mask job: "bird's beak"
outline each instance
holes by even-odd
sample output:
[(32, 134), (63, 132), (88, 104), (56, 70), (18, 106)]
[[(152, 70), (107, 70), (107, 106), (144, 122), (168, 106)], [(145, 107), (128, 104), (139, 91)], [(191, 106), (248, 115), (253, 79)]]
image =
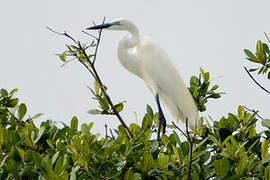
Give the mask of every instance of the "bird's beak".
[(94, 30), (107, 28), (113, 25), (113, 23), (107, 23), (99, 25), (98, 25), (86, 28), (86, 30)]

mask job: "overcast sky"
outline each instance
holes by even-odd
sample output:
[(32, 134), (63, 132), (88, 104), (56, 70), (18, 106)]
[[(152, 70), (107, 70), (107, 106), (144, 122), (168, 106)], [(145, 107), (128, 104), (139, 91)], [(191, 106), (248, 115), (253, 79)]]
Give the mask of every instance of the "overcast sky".
[[(246, 48), (254, 50), (256, 41), (260, 39), (265, 41), (264, 32), (270, 33), (269, 13), (270, 0), (227, 0), (219, 1), (213, 0), (175, 1), (139, 0), (133, 1), (121, 0), (107, 1), (103, 0), (93, 1), (85, 1), (49, 0), (45, 1), (28, 0), (24, 1), (5, 1), (1, 3), (0, 11), (1, 23), (1, 41), (0, 45), (1, 55), (0, 87), (9, 89), (18, 88), (20, 100), (27, 104), (29, 116), (41, 112), (46, 114), (36, 121), (38, 123), (49, 118), (56, 121), (62, 121), (68, 124), (73, 115), (78, 116), (80, 123), (87, 123), (94, 121), (94, 132), (98, 132), (103, 134), (105, 121), (111, 127), (115, 127), (120, 124), (115, 117), (93, 116), (87, 114), (87, 110), (96, 108), (97, 104), (92, 100), (87, 86), (92, 86), (92, 79), (84, 68), (79, 63), (72, 63), (62, 68), (59, 58), (54, 55), (61, 52), (65, 49), (64, 44), (71, 42), (67, 39), (56, 35), (48, 31), (45, 27), (49, 26), (56, 30), (61, 31), (65, 30), (83, 42), (89, 42), (90, 38), (81, 33), (82, 29), (91, 25), (91, 19), (99, 23), (105, 15), (108, 21), (121, 17), (132, 20), (139, 28), (141, 35), (148, 35), (165, 50), (187, 84), (191, 75), (198, 75), (200, 66), (210, 72), (213, 83), (220, 85), (220, 91), (227, 92), (221, 99), (210, 101), (207, 105), (207, 111), (204, 115), (209, 115), (216, 120), (230, 112), (236, 112), (238, 105), (242, 104), (259, 111), (260, 115), (266, 118), (270, 116), (269, 107), (269, 96), (255, 85), (245, 72), (242, 66), (255, 67), (246, 60), (242, 49)], [(126, 100), (125, 109), (121, 114), (128, 123), (136, 122), (140, 123), (145, 111), (146, 104), (150, 104), (156, 111), (156, 106), (153, 96), (146, 87), (143, 81), (131, 74), (122, 67), (117, 59), (116, 52), (116, 41), (127, 33), (106, 31), (103, 34), (96, 65), (103, 81), (109, 88), (109, 93), (115, 103)], [(255, 75), (256, 79), (270, 90), (270, 82), (265, 78), (261, 78)], [(165, 115), (170, 122), (172, 118), (166, 110)]]

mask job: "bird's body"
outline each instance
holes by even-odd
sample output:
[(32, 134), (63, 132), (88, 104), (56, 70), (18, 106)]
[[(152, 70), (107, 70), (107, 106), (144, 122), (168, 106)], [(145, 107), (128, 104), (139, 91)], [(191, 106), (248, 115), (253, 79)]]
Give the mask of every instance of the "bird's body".
[(189, 127), (193, 129), (197, 126), (198, 113), (196, 105), (188, 89), (179, 74), (175, 67), (171, 62), (169, 58), (165, 52), (156, 44), (148, 37), (142, 37), (134, 47), (123, 48), (123, 41), (129, 38), (121, 39), (118, 43), (118, 58), (121, 64), (128, 70), (132, 73), (143, 79), (147, 86), (150, 90), (154, 96), (158, 94), (162, 102), (177, 121), (185, 122), (186, 117), (189, 121)]
[[(148, 37), (140, 37), (137, 27), (130, 21), (121, 19), (110, 23), (89, 28), (90, 29), (99, 29), (103, 27), (112, 30), (126, 30), (131, 34), (122, 38), (118, 43), (117, 52), (119, 61), (127, 70), (143, 79), (149, 89), (157, 99), (159, 98), (176, 120), (184, 122), (188, 119), (188, 124), (191, 129), (196, 129), (198, 121), (198, 111), (195, 103), (188, 89), (175, 67), (171, 62), (170, 59), (164, 51)], [(166, 120), (165, 125), (166, 127)]]

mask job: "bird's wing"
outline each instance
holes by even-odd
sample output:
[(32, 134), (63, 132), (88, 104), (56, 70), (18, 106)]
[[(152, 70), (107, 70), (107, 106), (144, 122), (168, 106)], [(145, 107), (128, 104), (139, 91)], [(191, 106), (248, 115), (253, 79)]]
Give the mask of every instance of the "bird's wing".
[(198, 117), (198, 113), (196, 105), (189, 91), (181, 77), (176, 69), (165, 52), (158, 46), (149, 39), (142, 39), (137, 49), (137, 57), (141, 60), (142, 64), (142, 70), (143, 78), (150, 89), (154, 95), (159, 94), (161, 101), (165, 104), (167, 108), (177, 121), (181, 120), (181, 121), (185, 122), (185, 119), (188, 118), (190, 127), (196, 129)]

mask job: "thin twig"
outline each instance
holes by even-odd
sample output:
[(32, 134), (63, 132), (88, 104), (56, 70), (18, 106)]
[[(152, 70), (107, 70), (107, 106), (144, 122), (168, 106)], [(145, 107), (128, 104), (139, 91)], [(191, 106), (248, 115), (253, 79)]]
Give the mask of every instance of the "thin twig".
[(6, 108), (6, 109), (10, 115), (11, 116), (15, 118), (16, 122), (18, 122), (20, 125), (25, 126), (25, 124), (17, 118), (14, 114), (10, 112), (8, 108)]
[(99, 39), (95, 36), (83, 30), (82, 31), (83, 33), (97, 40)]
[(105, 128), (105, 138), (109, 137), (107, 133), (107, 125), (106, 122), (104, 126)]
[[(251, 112), (256, 113), (257, 111), (250, 109), (247, 107), (243, 105), (242, 105), (245, 109)], [(261, 119), (265, 119), (263, 118), (258, 114), (255, 115)]]
[(244, 67), (245, 70), (253, 81), (262, 89), (269, 94), (270, 94), (270, 91), (269, 91), (263, 87), (263, 86), (258, 83), (250, 73), (246, 67)]
[(187, 135), (175, 124), (172, 120), (172, 123), (175, 127), (177, 129), (188, 139)]
[(12, 123), (6, 122), (0, 122), (0, 124), (10, 124)]
[(193, 143), (193, 139), (190, 135), (188, 128), (188, 120), (186, 117), (186, 132), (188, 137), (189, 145), (190, 145), (189, 150), (190, 151), (189, 154), (190, 152), (189, 156), (189, 160), (188, 173), (188, 180), (192, 180), (191, 174), (192, 168), (192, 159)]
[[(101, 37), (102, 29), (101, 29), (99, 30), (98, 31), (98, 35), (97, 44), (95, 50), (95, 51), (94, 55), (95, 53), (93, 61), (93, 66), (94, 66), (96, 59), (96, 57), (97, 53), (101, 38), (99, 37)], [(103, 25), (105, 22), (105, 18), (104, 16), (102, 23)]]
[(115, 138), (111, 129), (110, 130), (110, 134), (111, 132), (112, 139), (116, 139)]
[(96, 24), (92, 19), (91, 21), (94, 26), (96, 26)]
[(50, 31), (59, 35), (61, 35), (65, 36), (69, 38), (76, 44), (78, 44), (78, 42), (72, 37), (68, 34), (67, 33), (65, 30), (64, 33), (62, 33), (58, 32), (47, 26), (46, 28)]

